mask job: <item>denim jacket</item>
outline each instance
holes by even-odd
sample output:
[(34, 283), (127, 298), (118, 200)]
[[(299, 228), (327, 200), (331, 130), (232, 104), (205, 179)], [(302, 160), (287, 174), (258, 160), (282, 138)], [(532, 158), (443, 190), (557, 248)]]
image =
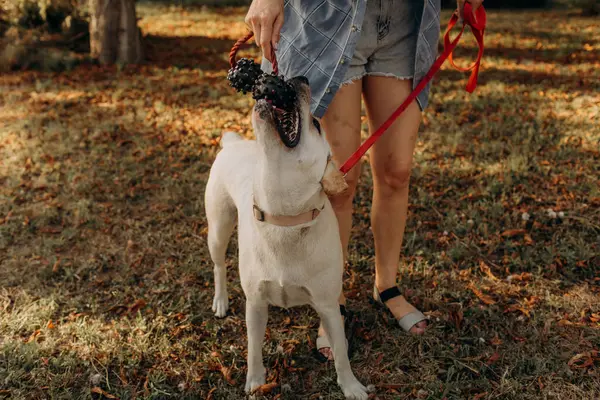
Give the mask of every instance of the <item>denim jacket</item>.
[[(366, 0), (284, 0), (284, 23), (276, 55), (280, 74), (287, 78), (302, 75), (309, 79), (312, 97), (311, 110), (315, 117), (320, 118), (324, 115), (327, 108), (341, 84), (354, 53), (355, 46), (359, 37), (366, 8)], [(417, 85), (427, 72), (435, 60), (437, 53), (440, 30), (441, 0), (423, 0), (425, 3), (420, 25), (415, 62), (415, 72), (413, 78), (413, 87)], [(416, 100), (422, 110), (427, 106), (430, 87), (429, 83)], [(271, 72), (271, 64), (263, 58), (262, 69)]]

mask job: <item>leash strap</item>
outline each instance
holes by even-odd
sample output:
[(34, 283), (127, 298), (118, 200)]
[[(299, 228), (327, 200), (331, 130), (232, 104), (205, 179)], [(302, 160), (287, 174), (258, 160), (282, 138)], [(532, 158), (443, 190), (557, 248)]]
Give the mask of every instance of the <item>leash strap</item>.
[[(442, 66), (446, 59), (449, 59), (451, 63), (457, 70), (465, 72), (472, 71), (466, 87), (467, 92), (472, 93), (476, 87), (480, 63), (483, 55), (484, 45), (483, 39), (486, 22), (486, 14), (483, 6), (479, 7), (474, 15), (470, 4), (466, 2), (463, 9), (464, 15), (464, 24), (455, 39), (450, 41), (450, 32), (458, 21), (459, 17), (456, 11), (452, 16), (448, 24), (444, 37), (444, 51), (437, 59), (424, 77), (401, 105), (392, 114), (348, 159), (339, 170), (344, 174), (351, 170), (372, 145), (378, 140), (406, 108), (416, 99), (418, 95), (432, 79)], [(469, 26), (477, 41), (479, 49), (476, 61), (469, 68), (460, 68), (456, 66), (453, 60), (452, 54), (458, 43), (467, 24)]]

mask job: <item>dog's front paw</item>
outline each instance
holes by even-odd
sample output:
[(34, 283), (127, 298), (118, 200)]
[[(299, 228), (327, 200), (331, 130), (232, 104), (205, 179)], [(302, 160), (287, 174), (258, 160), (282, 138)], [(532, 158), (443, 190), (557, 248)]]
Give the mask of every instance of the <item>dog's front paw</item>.
[(368, 400), (368, 392), (367, 388), (363, 385), (355, 378), (344, 383), (339, 382), (341, 388), (343, 392), (346, 399), (355, 400)]
[(213, 301), (212, 310), (215, 314), (215, 316), (220, 318), (225, 317), (226, 314), (228, 309), (228, 299), (227, 294), (221, 295), (219, 295), (215, 294)]
[(250, 374), (248, 372), (245, 386), (245, 390), (247, 393), (251, 393), (255, 390), (261, 386), (265, 384), (265, 370), (263, 367), (260, 372)]

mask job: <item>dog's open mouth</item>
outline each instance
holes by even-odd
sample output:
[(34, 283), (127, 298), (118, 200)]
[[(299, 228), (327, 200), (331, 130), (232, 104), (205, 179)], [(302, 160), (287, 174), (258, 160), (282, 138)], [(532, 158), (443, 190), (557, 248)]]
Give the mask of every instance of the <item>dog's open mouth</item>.
[(275, 107), (270, 101), (262, 99), (258, 101), (260, 108), (268, 112), (272, 118), (273, 122), (283, 144), (289, 148), (294, 148), (299, 143), (301, 130), (301, 121), (299, 108), (296, 104), (288, 110)]

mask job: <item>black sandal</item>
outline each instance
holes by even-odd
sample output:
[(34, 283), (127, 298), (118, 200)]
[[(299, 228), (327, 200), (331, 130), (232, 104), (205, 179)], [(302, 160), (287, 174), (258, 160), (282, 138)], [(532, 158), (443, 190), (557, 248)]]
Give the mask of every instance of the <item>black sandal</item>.
[[(410, 329), (422, 321), (428, 321), (428, 319), (421, 311), (417, 310), (407, 314), (400, 318), (393, 317), (401, 328), (406, 332), (410, 332)], [(374, 284), (374, 301), (380, 305), (385, 307), (388, 312), (393, 315), (385, 303), (391, 299), (403, 295), (397, 286), (387, 289), (380, 293)]]

